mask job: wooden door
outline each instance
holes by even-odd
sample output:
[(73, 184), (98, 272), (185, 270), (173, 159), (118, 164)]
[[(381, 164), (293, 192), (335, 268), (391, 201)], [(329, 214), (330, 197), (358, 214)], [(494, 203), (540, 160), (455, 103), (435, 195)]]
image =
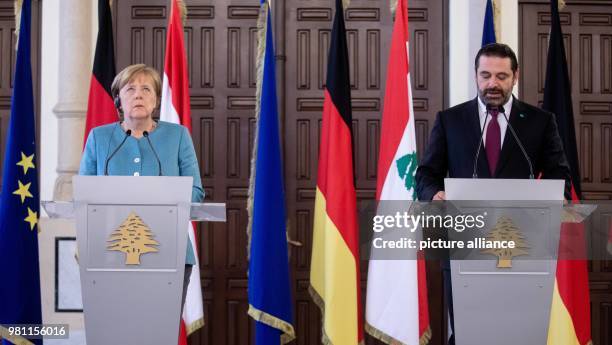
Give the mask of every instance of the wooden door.
[[(227, 224), (204, 224), (199, 230), (201, 278), (205, 302), (205, 327), (190, 338), (190, 344), (251, 344), (254, 329), (247, 313), (246, 204), (254, 130), (257, 30), (258, 2), (242, 0), (189, 0), (185, 36), (190, 79), (193, 135), (207, 201), (227, 202)], [(295, 344), (320, 344), (320, 315), (307, 293), (311, 244), (312, 222), (320, 124), (327, 54), (334, 4), (331, 0), (289, 0), (274, 2), (275, 37), (284, 157), (289, 229), (290, 237), (303, 245), (289, 248), (297, 338)], [(374, 199), (380, 122), (392, 20), (386, 0), (353, 0), (346, 12), (350, 60), (358, 199)], [(436, 112), (445, 106), (447, 1), (410, 1), (411, 59), (418, 148), (423, 151)], [(142, 62), (163, 70), (166, 28), (169, 12), (167, 0), (114, 0), (117, 67)], [(431, 262), (430, 295), (434, 344), (440, 344), (446, 323), (443, 318), (441, 280), (437, 262)], [(363, 265), (364, 297), (367, 266), (364, 261)]]

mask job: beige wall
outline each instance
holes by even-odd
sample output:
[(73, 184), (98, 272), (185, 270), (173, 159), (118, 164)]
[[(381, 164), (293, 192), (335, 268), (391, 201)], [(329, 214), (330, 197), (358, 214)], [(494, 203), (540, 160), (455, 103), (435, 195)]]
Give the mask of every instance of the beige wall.
[[(474, 58), (481, 45), (483, 22), (486, 0), (450, 0), (449, 5), (449, 105), (452, 106), (476, 97), (476, 89), (474, 77)], [(496, 33), (498, 41), (509, 44), (518, 56), (518, 0), (498, 0), (499, 11), (504, 15), (499, 16), (499, 26), (501, 32)], [(517, 87), (515, 93), (519, 92)]]
[[(74, 13), (67, 14), (79, 19), (77, 26), (86, 25), (91, 35), (87, 34), (88, 40), (82, 44), (91, 47), (91, 51), (81, 51), (85, 59), (92, 60), (97, 30), (97, 0), (62, 0), (60, 1), (43, 1), (42, 5), (41, 90), (41, 164), (40, 171), (41, 175), (40, 194), (41, 200), (53, 200), (55, 182), (58, 177), (58, 166), (63, 158), (60, 147), (60, 133), (71, 136), (75, 142), (82, 142), (83, 135), (82, 127), (78, 124), (61, 127), (56, 110), (63, 97), (61, 86), (71, 82), (76, 77), (83, 77), (82, 73), (90, 74), (91, 69), (84, 71), (68, 71), (60, 77), (60, 69), (65, 67), (60, 65), (66, 61), (61, 50), (60, 34), (61, 26), (66, 24), (60, 20), (61, 9), (70, 1), (89, 1), (88, 5), (81, 4), (70, 8)], [(82, 313), (55, 313), (55, 241), (57, 237), (76, 237), (75, 221), (50, 219), (41, 211), (39, 242), (39, 254), (41, 277), (41, 287), (43, 314), (43, 323), (69, 323), (71, 339), (57, 340), (45, 340), (45, 344), (84, 344), (83, 317)], [(86, 90), (89, 85), (82, 85)]]

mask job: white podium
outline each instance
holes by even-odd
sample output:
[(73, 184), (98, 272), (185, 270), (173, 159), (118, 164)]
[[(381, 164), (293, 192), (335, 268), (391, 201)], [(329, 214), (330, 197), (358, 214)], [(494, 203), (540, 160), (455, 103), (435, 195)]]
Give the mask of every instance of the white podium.
[[(530, 224), (542, 230), (534, 229), (529, 234), (532, 243), (531, 252), (539, 252), (541, 256), (531, 259), (528, 255), (525, 259), (513, 260), (512, 267), (498, 268), (496, 259), (484, 260), (477, 259), (451, 260), (451, 268), (455, 337), (456, 345), (492, 344), (501, 345), (532, 344), (546, 344), (556, 269), (556, 257), (563, 202), (564, 180), (463, 179), (445, 179), (446, 200), (463, 200), (467, 203), (457, 202), (472, 209), (487, 209), (491, 212), (514, 214), (517, 219), (520, 215), (530, 214), (538, 216), (518, 221), (527, 224), (519, 224), (524, 228)], [(541, 253), (546, 253), (548, 257), (544, 257)]]
[(123, 344), (164, 345), (177, 343), (178, 336), (189, 221), (225, 221), (225, 204), (191, 204), (192, 177), (75, 176), (73, 180), (74, 190), (74, 203), (43, 202), (43, 206), (50, 217), (75, 218), (77, 227), (77, 240), (87, 344), (92, 345)]

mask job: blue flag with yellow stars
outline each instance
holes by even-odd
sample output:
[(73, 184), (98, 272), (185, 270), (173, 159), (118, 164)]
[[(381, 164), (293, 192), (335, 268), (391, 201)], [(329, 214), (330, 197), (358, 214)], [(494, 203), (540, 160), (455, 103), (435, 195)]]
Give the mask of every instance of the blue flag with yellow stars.
[[(36, 157), (34, 107), (30, 55), (30, 43), (31, 7), (30, 0), (24, 0), (22, 5), (10, 118), (4, 161), (1, 191), (0, 220), (0, 337), (18, 344), (42, 344), (42, 340), (27, 340), (10, 333), (7, 325), (22, 324), (41, 324), (41, 303), (38, 250), (38, 225), (39, 209), (38, 168)], [(2, 340), (3, 344), (9, 344), (6, 340)]]

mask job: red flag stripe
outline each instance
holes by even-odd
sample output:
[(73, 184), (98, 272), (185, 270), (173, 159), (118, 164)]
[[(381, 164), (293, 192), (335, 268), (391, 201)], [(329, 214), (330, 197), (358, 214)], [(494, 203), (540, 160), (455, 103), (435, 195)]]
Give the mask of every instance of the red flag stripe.
[(172, 95), (171, 99), (174, 107), (180, 119), (181, 124), (191, 130), (190, 106), (188, 74), (184, 49), (184, 36), (180, 12), (177, 1), (172, 0), (171, 17), (168, 29), (165, 63), (164, 72), (169, 84)]
[(90, 130), (95, 127), (113, 122), (118, 120), (117, 110), (111, 97), (104, 88), (98, 81), (94, 75), (91, 76), (90, 86), (85, 130), (84, 143), (87, 139)]
[(393, 70), (389, 69), (387, 73), (387, 79), (385, 91), (385, 95), (395, 94), (404, 95), (406, 97), (394, 97), (391, 99), (385, 99), (381, 129), (381, 133), (385, 133), (385, 139), (380, 141), (378, 172), (376, 195), (376, 199), (380, 201), (380, 196), (390, 168), (401, 141), (410, 116), (409, 112), (408, 85), (405, 78), (396, 78), (392, 74), (402, 75), (407, 77), (409, 72), (409, 66), (408, 57), (406, 51), (406, 44), (408, 40), (407, 14), (406, 9), (399, 6), (406, 6), (406, 2), (399, 2), (394, 25), (394, 32), (403, 32), (403, 35), (392, 35), (392, 40), (388, 66), (394, 66)]
[(590, 329), (591, 321), (589, 308), (583, 308), (590, 303), (588, 285), (582, 282), (588, 281), (588, 273), (586, 267), (586, 261), (582, 260), (560, 260), (557, 265), (557, 277), (559, 292), (561, 298), (572, 319), (574, 326), (574, 330), (581, 345), (587, 345), (591, 338)]
[(584, 306), (590, 305), (589, 290), (589, 286), (583, 282), (588, 282), (587, 261), (579, 258), (586, 258), (585, 239), (585, 231), (584, 224), (580, 223), (562, 223), (561, 228), (559, 248), (571, 248), (571, 258), (564, 258), (561, 251), (557, 264), (556, 278), (560, 297), (568, 312), (572, 320), (574, 326), (574, 330), (581, 345), (587, 345), (591, 339), (590, 327), (591, 323), (590, 312), (590, 308)]
[(186, 329), (185, 325), (184, 320), (181, 319), (180, 321), (179, 332), (178, 345), (187, 345), (187, 340)]
[(428, 307), (429, 306), (428, 299), (426, 266), (425, 255), (423, 251), (419, 251), (417, 254), (418, 258), (417, 263), (418, 296), (419, 306), (419, 334), (421, 343), (428, 343), (431, 337), (431, 328)]
[[(330, 120), (322, 122), (321, 139), (321, 151), (319, 161), (318, 184), (319, 188), (327, 200), (327, 213), (338, 229), (353, 254), (358, 258), (358, 229), (356, 219), (356, 195), (353, 180), (352, 144), (350, 130), (340, 115), (332, 102), (326, 89), (325, 93), (324, 110), (323, 117)], [(329, 162), (333, 162), (333, 170), (329, 168)]]

